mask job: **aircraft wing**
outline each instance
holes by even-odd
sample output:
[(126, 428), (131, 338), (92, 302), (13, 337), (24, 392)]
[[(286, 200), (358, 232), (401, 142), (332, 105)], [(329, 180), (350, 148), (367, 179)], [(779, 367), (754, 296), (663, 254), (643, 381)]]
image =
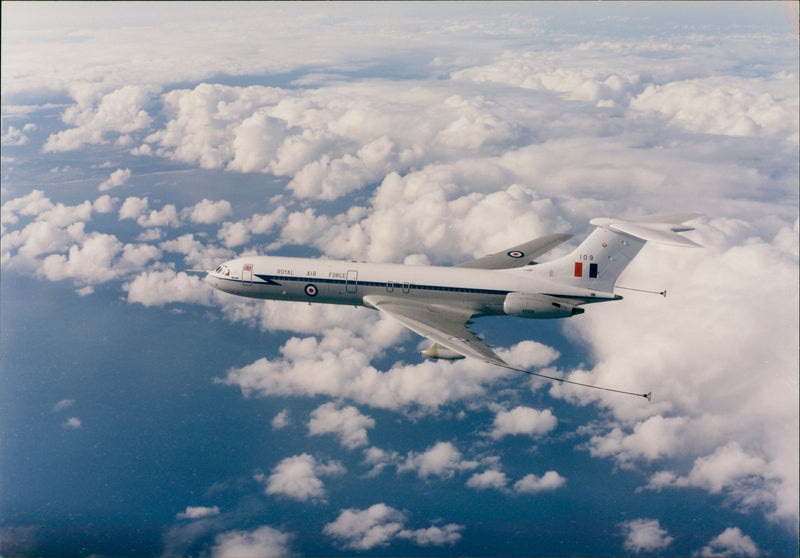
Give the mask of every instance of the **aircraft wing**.
[(495, 270), (521, 267), (532, 263), (535, 258), (545, 253), (574, 236), (567, 234), (552, 234), (544, 236), (496, 253), (474, 260), (457, 265), (456, 267), (487, 269)]
[(455, 308), (420, 304), (411, 302), (403, 302), (393, 299), (376, 296), (365, 296), (363, 302), (394, 318), (413, 331), (445, 347), (462, 355), (495, 364), (506, 365), (506, 363), (468, 329), (466, 323), (472, 315), (468, 312)]

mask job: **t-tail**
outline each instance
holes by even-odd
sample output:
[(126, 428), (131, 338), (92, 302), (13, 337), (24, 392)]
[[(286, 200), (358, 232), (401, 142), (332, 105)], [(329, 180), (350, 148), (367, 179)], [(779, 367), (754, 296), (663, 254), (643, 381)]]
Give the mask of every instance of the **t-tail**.
[(678, 233), (694, 230), (695, 228), (682, 224), (702, 216), (696, 213), (676, 214), (654, 215), (628, 220), (608, 218), (597, 218), (590, 221), (596, 228), (576, 250), (569, 255), (554, 261), (540, 264), (541, 268), (549, 271), (549, 276), (558, 281), (572, 286), (589, 289), (599, 293), (612, 293), (617, 279), (638, 253), (647, 241), (676, 246), (689, 247), (701, 246)]

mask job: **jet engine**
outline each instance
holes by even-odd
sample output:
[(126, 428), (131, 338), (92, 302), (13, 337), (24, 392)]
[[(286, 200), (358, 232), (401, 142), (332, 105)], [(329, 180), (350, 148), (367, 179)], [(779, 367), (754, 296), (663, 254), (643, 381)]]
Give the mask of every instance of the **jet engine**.
[(505, 314), (523, 318), (542, 319), (562, 318), (583, 313), (584, 309), (578, 307), (563, 299), (541, 294), (518, 292), (512, 292), (506, 295), (503, 306)]
[(421, 354), (432, 359), (454, 360), (465, 359), (464, 355), (451, 350), (436, 343), (434, 343), (431, 347), (421, 352)]

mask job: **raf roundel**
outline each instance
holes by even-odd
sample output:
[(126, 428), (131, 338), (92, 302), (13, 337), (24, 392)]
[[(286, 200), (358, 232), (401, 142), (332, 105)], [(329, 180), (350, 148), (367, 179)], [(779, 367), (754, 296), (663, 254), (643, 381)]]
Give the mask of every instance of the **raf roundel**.
[(517, 259), (524, 257), (524, 253), (520, 251), (511, 251), (506, 254), (510, 257)]
[(305, 286), (305, 294), (310, 297), (313, 297), (317, 295), (318, 291), (317, 287), (313, 284), (309, 284)]

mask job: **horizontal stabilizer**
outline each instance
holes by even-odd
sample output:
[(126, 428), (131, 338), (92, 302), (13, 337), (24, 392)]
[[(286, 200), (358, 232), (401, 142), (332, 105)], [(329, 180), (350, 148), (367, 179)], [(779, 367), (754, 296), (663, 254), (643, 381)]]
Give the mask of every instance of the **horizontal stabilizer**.
[(700, 245), (677, 233), (694, 230), (695, 229), (682, 223), (694, 219), (702, 215), (695, 213), (686, 213), (684, 214), (656, 215), (630, 220), (603, 218), (592, 219), (589, 223), (604, 229), (629, 235), (647, 241), (674, 246), (691, 247), (701, 247)]
[(550, 234), (484, 257), (457, 265), (456, 267), (484, 269), (496, 270), (517, 268), (533, 263), (534, 259), (573, 237), (569, 234)]

